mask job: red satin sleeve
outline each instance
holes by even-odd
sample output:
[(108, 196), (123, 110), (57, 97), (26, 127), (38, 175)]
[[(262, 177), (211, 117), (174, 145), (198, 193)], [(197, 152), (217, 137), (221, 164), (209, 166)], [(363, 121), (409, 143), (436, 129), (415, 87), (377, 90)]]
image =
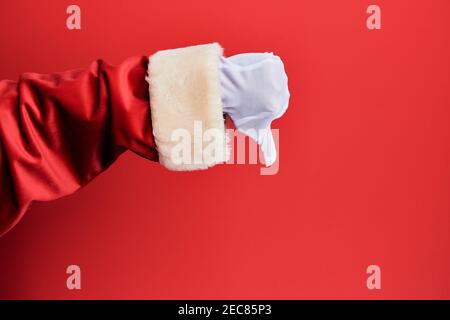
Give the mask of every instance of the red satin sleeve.
[(157, 160), (157, 156), (151, 123), (148, 85), (145, 79), (148, 62), (147, 57), (133, 57), (116, 67), (108, 65), (101, 60), (92, 63), (88, 69), (71, 71), (46, 75), (27, 73), (20, 76), (19, 81), (0, 81), (0, 235), (4, 234), (18, 222), (32, 201), (48, 201), (73, 193), (107, 168), (127, 149), (151, 160)]

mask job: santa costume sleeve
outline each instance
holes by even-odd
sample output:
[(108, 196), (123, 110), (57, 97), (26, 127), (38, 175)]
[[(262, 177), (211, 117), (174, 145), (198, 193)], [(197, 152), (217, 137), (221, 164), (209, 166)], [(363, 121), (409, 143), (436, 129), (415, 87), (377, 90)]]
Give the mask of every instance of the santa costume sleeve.
[(22, 74), (18, 81), (0, 81), (0, 235), (4, 234), (18, 222), (32, 201), (47, 201), (71, 194), (109, 167), (125, 150), (130, 150), (150, 160), (157, 161), (170, 170), (189, 170), (204, 169), (227, 160), (227, 152), (220, 153), (211, 160), (202, 159), (204, 148), (211, 148), (211, 144), (197, 148), (192, 138), (192, 159), (198, 160), (187, 164), (173, 161), (172, 153), (176, 143), (173, 138), (174, 131), (181, 129), (194, 136), (195, 123), (201, 123), (203, 130), (213, 129), (219, 132), (219, 138), (212, 141), (218, 151), (224, 149), (226, 138), (220, 92), (218, 65), (223, 49), (216, 43), (205, 45), (160, 51), (149, 57), (132, 57), (114, 68), (101, 60), (94, 61), (87, 70), (77, 70), (45, 75), (30, 73)]

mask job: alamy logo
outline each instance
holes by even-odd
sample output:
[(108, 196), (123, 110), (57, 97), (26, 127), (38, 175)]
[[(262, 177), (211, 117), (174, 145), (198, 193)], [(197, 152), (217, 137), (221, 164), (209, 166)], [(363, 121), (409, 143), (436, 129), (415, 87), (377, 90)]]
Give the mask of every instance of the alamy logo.
[(369, 30), (380, 30), (381, 28), (381, 8), (377, 5), (371, 5), (367, 7), (366, 13), (371, 15), (366, 19), (366, 25)]
[(66, 12), (69, 15), (66, 21), (66, 25), (69, 30), (80, 30), (81, 28), (81, 10), (79, 6), (77, 5), (71, 5), (67, 7)]
[(81, 270), (79, 266), (77, 265), (69, 265), (66, 270), (66, 273), (70, 275), (69, 276), (66, 281), (66, 285), (69, 290), (75, 290), (73, 289), (80, 290), (81, 288)]
[(370, 265), (369, 267), (368, 265), (366, 272), (369, 276), (367, 279), (366, 284), (368, 289), (371, 290), (377, 289), (380, 290), (381, 288), (381, 268), (377, 265)]
[[(192, 134), (189, 130), (182, 128), (178, 128), (171, 133), (171, 141), (175, 143), (170, 155), (172, 162), (177, 165), (188, 164), (199, 164), (203, 163), (208, 164), (220, 163), (225, 154), (229, 153), (230, 157), (226, 164), (265, 164), (264, 157), (258, 148), (258, 146), (252, 139), (248, 138), (249, 144), (246, 148), (246, 136), (233, 129), (226, 129), (225, 137), (222, 131), (216, 128), (203, 129), (201, 121), (194, 121), (193, 130)], [(262, 129), (260, 130), (254, 130), (250, 135), (260, 138), (269, 134), (273, 135), (277, 155), (277, 159), (273, 165), (269, 167), (263, 167), (259, 170), (261, 175), (273, 175), (279, 172), (279, 129), (273, 129), (269, 132)]]

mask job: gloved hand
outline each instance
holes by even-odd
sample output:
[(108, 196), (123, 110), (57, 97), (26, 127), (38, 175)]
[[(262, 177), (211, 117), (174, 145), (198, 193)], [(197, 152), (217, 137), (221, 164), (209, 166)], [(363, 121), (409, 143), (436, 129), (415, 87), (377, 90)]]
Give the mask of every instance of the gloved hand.
[(271, 125), (272, 121), (282, 116), (287, 109), (289, 100), (288, 80), (283, 63), (280, 58), (272, 53), (245, 53), (226, 58), (222, 57), (219, 68), (220, 74), (221, 93), (224, 113), (229, 115), (237, 129), (251, 138), (260, 146), (266, 166), (272, 165), (276, 160), (276, 148), (271, 131)]

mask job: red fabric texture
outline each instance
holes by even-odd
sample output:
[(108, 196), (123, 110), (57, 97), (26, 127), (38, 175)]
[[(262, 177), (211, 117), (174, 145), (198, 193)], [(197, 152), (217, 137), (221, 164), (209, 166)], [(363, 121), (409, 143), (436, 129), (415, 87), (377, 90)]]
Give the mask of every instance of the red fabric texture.
[(87, 70), (75, 70), (47, 75), (28, 73), (21, 75), (18, 81), (0, 80), (0, 236), (13, 227), (21, 218), (32, 201), (47, 201), (71, 194), (109, 167), (123, 151), (130, 150), (150, 160), (157, 160), (157, 153), (152, 132), (148, 85), (145, 79), (148, 62), (147, 57), (134, 57), (128, 59), (115, 68), (100, 60), (93, 62)]

